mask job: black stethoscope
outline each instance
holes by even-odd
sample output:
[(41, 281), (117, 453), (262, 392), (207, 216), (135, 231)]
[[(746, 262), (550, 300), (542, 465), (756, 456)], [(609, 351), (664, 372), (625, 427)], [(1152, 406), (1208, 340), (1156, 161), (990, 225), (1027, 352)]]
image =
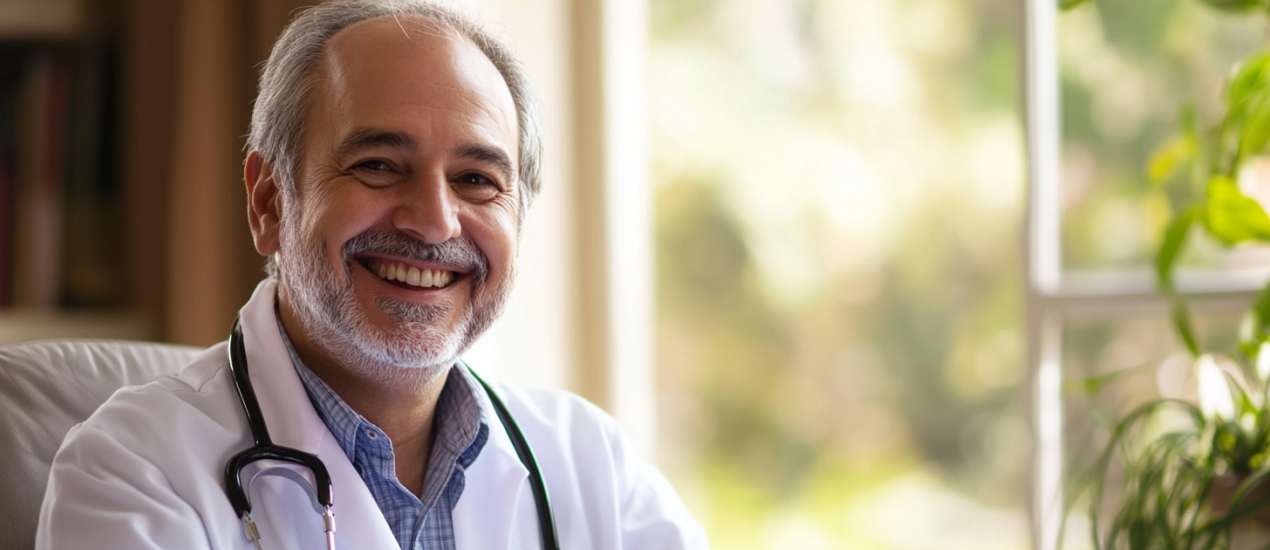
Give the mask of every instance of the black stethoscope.
[[(252, 463), (263, 460), (288, 462), (311, 469), (316, 484), (316, 493), (313, 493), (306, 480), (292, 470), (274, 467), (271, 475), (281, 475), (292, 479), (308, 490), (315, 511), (322, 516), (328, 550), (335, 550), (333, 500), (331, 478), (323, 462), (314, 454), (273, 444), (248, 375), (248, 364), (240, 321), (236, 318), (229, 339), (229, 366), (234, 378), (234, 383), (254, 439), (254, 445), (230, 458), (225, 467), (225, 484), (228, 497), (235, 512), (242, 521), (247, 538), (260, 550), (260, 535), (250, 515), (251, 507), (241, 476), (243, 468)], [(536, 507), (543, 550), (560, 550), (553, 514), (542, 473), (522, 432), (495, 391), (469, 367), (464, 364), (485, 390), (518, 455), (521, 462), (528, 471)], [(267, 470), (256, 475), (266, 474)]]

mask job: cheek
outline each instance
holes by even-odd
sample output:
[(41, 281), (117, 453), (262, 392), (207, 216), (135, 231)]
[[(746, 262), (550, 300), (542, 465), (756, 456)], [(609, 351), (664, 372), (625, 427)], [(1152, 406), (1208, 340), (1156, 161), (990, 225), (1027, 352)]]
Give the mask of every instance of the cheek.
[(519, 237), (517, 213), (514, 207), (509, 209), (500, 206), (495, 209), (496, 215), (488, 215), (472, 225), (471, 237), (489, 261), (492, 279), (504, 279), (514, 276), (516, 257), (519, 246)]
[(386, 212), (390, 213), (392, 209), (386, 209), (381, 202), (370, 200), (364, 194), (347, 191), (330, 193), (323, 198), (324, 205), (321, 216), (313, 220), (311, 225), (305, 229), (320, 237), (324, 241), (329, 252), (337, 259), (341, 257), (344, 243), (372, 228), (382, 220), (386, 219)]

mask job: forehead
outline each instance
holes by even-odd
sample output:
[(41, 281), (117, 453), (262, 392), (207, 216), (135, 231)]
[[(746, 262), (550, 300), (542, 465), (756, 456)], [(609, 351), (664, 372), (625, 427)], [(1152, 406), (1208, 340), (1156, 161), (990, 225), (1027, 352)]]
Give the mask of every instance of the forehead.
[(475, 139), (506, 141), (515, 154), (517, 123), (514, 101), (504, 79), (490, 60), (470, 41), (452, 29), (418, 16), (378, 18), (357, 23), (337, 33), (328, 43), (317, 66), (310, 104), (310, 129), (330, 139), (340, 139), (341, 134), (369, 127), (411, 133), (413, 124), (433, 128), (463, 128)]

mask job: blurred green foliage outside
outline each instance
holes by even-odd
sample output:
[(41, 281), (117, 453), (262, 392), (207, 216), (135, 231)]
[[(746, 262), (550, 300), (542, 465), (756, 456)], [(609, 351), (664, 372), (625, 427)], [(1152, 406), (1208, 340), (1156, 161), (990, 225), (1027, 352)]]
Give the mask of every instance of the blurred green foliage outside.
[[(1168, 192), (1185, 188), (1150, 186), (1146, 167), (1152, 153), (1180, 131), (1182, 113), (1192, 112), (1198, 126), (1205, 129), (1217, 123), (1222, 87), (1235, 62), (1266, 46), (1270, 28), (1267, 17), (1218, 11), (1197, 0), (1096, 0), (1063, 13), (1060, 18), (1060, 60), (1062, 79), (1063, 141), (1062, 186), (1064, 268), (1072, 270), (1103, 270), (1150, 266), (1164, 228), (1172, 214)], [(1197, 235), (1181, 261), (1186, 266), (1218, 268), (1237, 268), (1264, 261), (1263, 255), (1246, 249), (1228, 253), (1210, 239)]]
[(1023, 400), (1022, 272), (1023, 137), (1019, 96), (1021, 3), (1011, 0), (655, 0), (651, 1), (650, 106), (656, 200), (659, 394), (663, 463), (719, 549), (844, 548), (1018, 549), (1029, 546), (1026, 503), (1028, 438)]

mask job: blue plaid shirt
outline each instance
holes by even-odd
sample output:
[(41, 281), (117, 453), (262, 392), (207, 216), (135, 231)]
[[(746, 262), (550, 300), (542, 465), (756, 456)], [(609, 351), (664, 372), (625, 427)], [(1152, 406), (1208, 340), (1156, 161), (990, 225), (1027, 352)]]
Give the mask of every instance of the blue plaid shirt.
[(452, 550), (456, 548), (452, 518), (452, 512), (465, 486), (465, 471), (475, 460), (489, 438), (489, 422), (478, 398), (479, 385), (465, 368), (459, 366), (450, 370), (435, 409), (434, 440), (421, 498), (413, 494), (397, 480), (392, 443), (384, 432), (351, 409), (330, 387), (302, 363), (279, 321), (279, 328), (295, 368), (316, 410), (363, 479), (403, 550)]

